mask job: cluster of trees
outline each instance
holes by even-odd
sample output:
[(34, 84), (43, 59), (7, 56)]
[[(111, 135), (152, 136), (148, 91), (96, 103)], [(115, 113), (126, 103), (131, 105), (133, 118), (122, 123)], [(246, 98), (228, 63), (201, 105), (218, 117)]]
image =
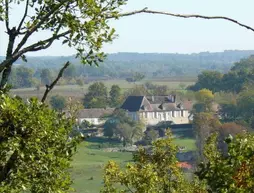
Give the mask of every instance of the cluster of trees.
[[(71, 116), (67, 118), (62, 114), (60, 114), (48, 108), (48, 106), (42, 103), (35, 98), (31, 99), (26, 103), (19, 98), (13, 98), (1, 92), (0, 93), (0, 178), (0, 192), (6, 193), (13, 192), (59, 192), (66, 192), (70, 190), (71, 178), (68, 170), (70, 167), (72, 157), (75, 152), (77, 143), (79, 142), (79, 138), (73, 133), (73, 125), (75, 122), (75, 118)], [(73, 139), (69, 139), (71, 135)]]
[(121, 105), (128, 96), (133, 95), (131, 96), (152, 95), (168, 95), (169, 93), (168, 87), (165, 85), (156, 85), (150, 82), (146, 82), (145, 84), (135, 85), (131, 88), (123, 92), (121, 88), (117, 85), (112, 85), (110, 90), (108, 93), (108, 90), (106, 86), (103, 82), (95, 82), (89, 86), (88, 91), (85, 95), (83, 102), (85, 108), (97, 108), (116, 107), (120, 107)]
[(228, 73), (223, 74), (218, 71), (204, 71), (198, 76), (198, 80), (195, 85), (189, 87), (190, 90), (192, 90), (196, 91), (201, 89), (204, 88), (208, 89), (214, 92), (223, 91), (229, 92), (238, 93), (242, 91), (247, 87), (253, 86), (254, 80), (254, 56), (250, 56), (249, 58), (243, 59), (238, 62), (235, 63), (235, 64)]
[(133, 74), (132, 77), (130, 77), (126, 78), (126, 81), (130, 83), (133, 82), (133, 83), (143, 80), (145, 77), (145, 75), (137, 72)]
[(221, 72), (227, 72), (232, 66), (232, 62), (236, 62), (253, 54), (254, 54), (254, 51), (225, 51), (223, 52), (213, 53), (205, 52), (197, 54), (186, 54), (144, 53), (145, 54), (137, 53), (124, 53), (108, 54), (107, 59), (100, 63), (100, 68), (92, 66), (84, 66), (80, 64), (80, 60), (75, 58), (75, 56), (57, 57), (27, 57), (27, 63), (20, 60), (17, 63), (25, 65), (35, 70), (35, 71), (39, 68), (57, 69), (61, 67), (62, 63), (66, 60), (70, 61), (76, 68), (75, 76), (77, 77), (81, 76), (96, 77), (125, 78), (132, 78), (133, 72), (137, 72), (143, 74), (150, 78), (152, 77), (156, 78), (177, 76), (186, 77), (186, 76), (195, 77), (201, 72), (205, 70), (217, 70)]
[(125, 111), (120, 109), (116, 109), (115, 111), (106, 122), (104, 125), (104, 136), (110, 137), (111, 138), (113, 137), (118, 138), (123, 141), (123, 145), (126, 146), (127, 144), (132, 145), (135, 141), (139, 140), (143, 137), (143, 133), (146, 128), (142, 121), (134, 121), (127, 115)]
[[(54, 70), (47, 68), (43, 68), (35, 70), (31, 68), (26, 67), (22, 65), (23, 66), (18, 66), (12, 69), (8, 83), (13, 87), (11, 88), (23, 88), (38, 87), (48, 85), (57, 77), (58, 70)], [(81, 86), (82, 86), (86, 83), (86, 77), (82, 76), (78, 76), (76, 75), (76, 71), (77, 71), (74, 65), (70, 65), (65, 71), (61, 79), (57, 84), (62, 84), (60, 85), (68, 84), (72, 85), (73, 84), (77, 84)]]
[[(199, 92), (200, 94), (196, 98), (198, 101), (207, 100), (208, 104), (204, 101), (200, 103), (205, 104), (212, 106), (212, 101), (218, 102), (219, 106), (219, 114), (224, 121), (240, 121), (250, 127), (254, 128), (254, 89), (253, 85), (254, 81), (254, 56), (248, 57), (250, 58), (240, 60), (240, 62), (235, 63), (235, 64), (228, 73), (224, 74), (216, 71), (205, 71), (198, 76), (198, 80), (196, 84), (188, 88)], [(204, 111), (204, 105), (196, 104), (196, 108), (197, 112)], [(201, 99), (200, 97), (201, 92), (203, 92), (203, 97), (205, 94), (207, 99)], [(205, 110), (210, 110), (207, 106)]]
[(100, 82), (96, 82), (89, 86), (88, 91), (85, 95), (83, 103), (85, 108), (99, 108), (114, 107), (118, 107), (122, 104), (123, 100), (123, 96), (121, 92), (121, 88), (117, 85), (112, 85), (109, 94), (107, 88), (104, 83)]
[(104, 181), (104, 187), (102, 192), (106, 193), (119, 192), (145, 192), (149, 193), (158, 192), (165, 193), (172, 192), (201, 193), (218, 192), (252, 192), (254, 188), (253, 180), (254, 178), (254, 164), (253, 160), (254, 142), (254, 136), (246, 133), (233, 137), (226, 138), (225, 143), (227, 147), (225, 154), (223, 154), (217, 144), (218, 139), (218, 135), (214, 134), (208, 138), (204, 148), (204, 160), (197, 168), (192, 180), (187, 180), (184, 175), (183, 171), (179, 167), (176, 156), (177, 148), (172, 141), (172, 135), (169, 134), (167, 138), (155, 141), (153, 144), (152, 150), (141, 148), (133, 157), (133, 163), (130, 163), (122, 170), (120, 166), (114, 161), (109, 161), (105, 168)]

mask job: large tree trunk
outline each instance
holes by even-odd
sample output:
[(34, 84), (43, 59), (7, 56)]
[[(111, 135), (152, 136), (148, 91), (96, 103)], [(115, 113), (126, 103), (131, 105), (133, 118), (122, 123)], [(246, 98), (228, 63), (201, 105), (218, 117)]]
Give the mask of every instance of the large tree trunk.
[[(15, 27), (12, 28), (12, 29), (8, 31), (9, 39), (6, 55), (6, 60), (10, 60), (8, 59), (12, 58), (13, 50), (14, 45), (16, 37), (17, 37), (17, 31)], [(11, 62), (6, 63), (3, 70), (0, 85), (0, 89), (3, 89), (6, 85), (8, 81), (11, 71), (12, 66), (14, 61), (9, 61)], [(2, 63), (3, 64), (5, 61), (2, 62)]]

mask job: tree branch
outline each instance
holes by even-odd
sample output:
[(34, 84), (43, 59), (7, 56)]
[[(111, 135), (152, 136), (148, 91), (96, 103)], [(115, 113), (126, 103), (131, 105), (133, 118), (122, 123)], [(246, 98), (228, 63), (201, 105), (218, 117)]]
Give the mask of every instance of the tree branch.
[[(143, 8), (145, 9), (130, 12), (122, 13), (120, 13), (118, 17), (122, 17), (134, 15), (142, 13), (153, 14), (164, 15), (173, 16), (171, 17), (189, 18), (193, 18), (210, 19), (226, 20), (233, 23), (234, 23), (238, 25), (254, 32), (254, 28), (239, 22), (236, 20), (228, 17), (218, 16), (207, 16), (195, 14), (178, 14), (167, 12), (158, 11), (148, 10), (148, 8)], [(109, 19), (115, 18), (116, 17), (111, 15), (106, 17)]]
[(20, 22), (17, 30), (17, 33), (20, 33), (21, 28), (24, 22), (28, 12), (29, 0), (27, 0), (26, 3), (25, 11), (23, 17)]
[[(42, 102), (44, 103), (47, 97), (47, 96), (51, 90), (52, 90), (59, 80), (63, 75), (63, 73), (65, 70), (70, 64), (69, 60), (68, 62), (66, 62), (64, 66), (63, 66), (59, 72), (57, 77), (50, 85), (46, 85), (46, 89), (42, 98), (41, 101)], [(90, 50), (86, 55), (84, 59), (86, 59), (92, 54), (92, 50)]]
[(30, 36), (46, 21), (47, 21), (50, 16), (56, 11), (65, 3), (68, 1), (66, 0), (61, 0), (63, 1), (59, 1), (61, 2), (53, 8), (43, 17), (39, 19), (39, 22), (35, 25), (31, 29), (27, 31), (25, 35), (21, 41), (18, 45), (14, 52), (14, 54), (18, 52), (27, 41)]
[[(64, 36), (70, 33), (69, 29), (68, 31), (63, 32), (57, 35), (53, 35), (53, 36), (45, 40), (41, 41), (40, 41), (29, 46), (23, 49), (16, 53), (15, 53), (9, 58), (3, 61), (0, 65), (0, 73), (2, 72), (9, 63), (13, 63), (14, 62), (21, 56), (26, 53), (30, 51), (36, 51), (48, 48), (53, 42), (54, 40)], [(43, 45), (47, 43), (49, 44), (45, 45)]]
[(46, 89), (42, 98), (41, 101), (42, 102), (44, 103), (47, 97), (47, 96), (49, 93), (54, 87), (57, 83), (58, 81), (63, 75), (64, 70), (70, 65), (70, 64), (69, 60), (68, 62), (66, 62), (64, 66), (63, 66), (59, 72), (57, 77), (50, 85), (46, 85)]
[(9, 0), (5, 0), (5, 23), (7, 31), (8, 34), (10, 30), (9, 25)]

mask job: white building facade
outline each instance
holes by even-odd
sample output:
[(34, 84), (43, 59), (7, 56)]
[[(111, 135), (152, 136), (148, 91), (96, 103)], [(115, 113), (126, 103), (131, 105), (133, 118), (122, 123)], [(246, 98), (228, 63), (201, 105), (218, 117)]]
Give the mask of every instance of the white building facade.
[(185, 109), (184, 108), (181, 104), (177, 104), (175, 100), (175, 97), (169, 96), (155, 96), (148, 98), (150, 97), (140, 96), (129, 96), (124, 103), (121, 108), (126, 110), (129, 116), (134, 120), (143, 120), (146, 125), (155, 125), (161, 122), (167, 121), (171, 121), (174, 124), (188, 124), (189, 122), (189, 114), (190, 116), (189, 110)]

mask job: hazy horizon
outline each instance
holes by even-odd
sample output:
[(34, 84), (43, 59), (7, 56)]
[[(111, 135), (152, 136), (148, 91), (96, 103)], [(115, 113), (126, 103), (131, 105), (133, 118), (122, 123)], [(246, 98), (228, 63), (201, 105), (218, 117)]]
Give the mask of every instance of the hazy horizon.
[[(126, 54), (130, 53), (141, 54), (172, 54), (187, 55), (191, 55), (205, 53), (215, 54), (216, 53), (220, 53), (232, 51), (254, 51), (254, 47), (253, 49), (248, 49), (244, 50), (234, 49), (219, 51), (210, 51), (194, 52), (187, 53), (173, 52), (127, 52), (123, 51), (111, 53), (105, 53), (106, 55), (113, 54), (119, 54), (123, 53)], [(31, 55), (28, 54), (25, 56), (30, 57), (66, 57), (75, 56), (75, 54), (67, 55), (33, 55), (35, 54)], [(5, 57), (4, 55), (0, 55), (0, 57)]]

